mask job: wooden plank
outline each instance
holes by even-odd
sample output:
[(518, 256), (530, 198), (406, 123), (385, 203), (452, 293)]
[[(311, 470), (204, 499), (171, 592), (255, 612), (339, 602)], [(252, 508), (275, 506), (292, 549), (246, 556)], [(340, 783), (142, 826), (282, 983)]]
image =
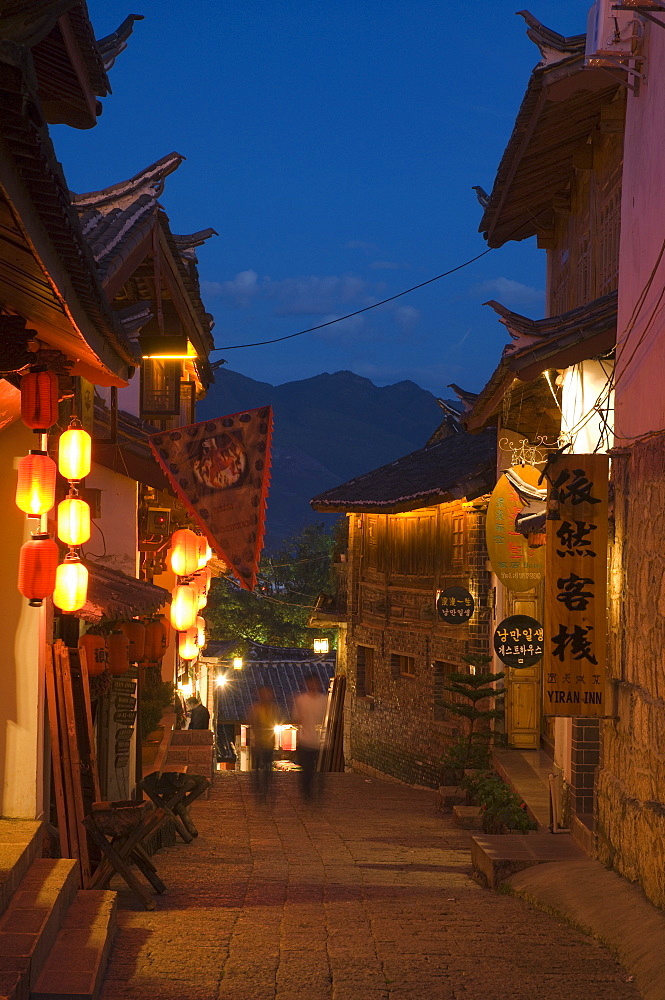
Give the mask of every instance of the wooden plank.
[(94, 792), (94, 800), (98, 802), (101, 798), (98, 767), (96, 756), (95, 740), (92, 717), (92, 710), (90, 694), (89, 678), (85, 648), (83, 646), (79, 651), (79, 662), (81, 670), (82, 690), (85, 712), (86, 726), (88, 738), (88, 750), (91, 774)]
[(46, 691), (51, 745), (51, 757), (57, 820), (60, 839), (61, 856), (65, 858), (71, 857), (64, 784), (63, 762), (60, 735), (54, 666), (53, 647), (48, 643), (46, 648), (45, 669)]
[(88, 888), (90, 881), (90, 863), (86, 831), (83, 821), (86, 814), (83, 798), (82, 775), (82, 764), (79, 739), (77, 728), (69, 655), (69, 649), (60, 641), (57, 645), (62, 678), (63, 696), (72, 780), (74, 817), (78, 835), (78, 857), (81, 873), (82, 888)]

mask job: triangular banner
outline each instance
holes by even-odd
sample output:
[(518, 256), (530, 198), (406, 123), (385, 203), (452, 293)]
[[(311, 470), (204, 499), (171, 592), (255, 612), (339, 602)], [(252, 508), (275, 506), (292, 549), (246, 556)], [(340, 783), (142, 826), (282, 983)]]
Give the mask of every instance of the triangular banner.
[(153, 435), (148, 440), (156, 458), (176, 492), (206, 536), (217, 555), (231, 566), (244, 589), (253, 590), (257, 578), (259, 559), (263, 544), (265, 513), (269, 481), (272, 422), (272, 408), (268, 406), (221, 417)]

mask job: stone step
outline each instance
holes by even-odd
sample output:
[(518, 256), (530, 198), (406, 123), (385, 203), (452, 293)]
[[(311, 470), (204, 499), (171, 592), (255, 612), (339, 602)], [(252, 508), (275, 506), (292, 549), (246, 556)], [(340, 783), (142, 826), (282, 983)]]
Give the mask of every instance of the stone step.
[(471, 836), (471, 857), (474, 870), (484, 876), (490, 888), (495, 888), (502, 881), (519, 871), (532, 866), (555, 861), (570, 861), (579, 859), (585, 856), (569, 834), (556, 834), (536, 832), (527, 834), (479, 835)]
[(68, 909), (74, 898), (78, 888), (78, 864), (75, 860), (38, 858), (32, 863), (20, 882), (4, 914), (0, 919), (0, 971), (5, 974), (18, 973), (25, 976), (31, 984), (35, 982), (44, 964)]
[(459, 805), (455, 805), (452, 810), (453, 818), (453, 825), (461, 829), (478, 830), (482, 830), (483, 811), (479, 806)]
[(108, 890), (83, 890), (77, 892), (38, 979), (33, 985), (29, 1000), (96, 1000), (100, 991), (117, 926), (116, 907), (116, 893)]
[(436, 804), (437, 811), (445, 813), (450, 813), (455, 805), (465, 805), (467, 801), (467, 796), (465, 791), (460, 789), (456, 784), (449, 786), (439, 786), (437, 791)]
[(4, 913), (15, 891), (34, 860), (42, 855), (42, 823), (37, 821), (15, 820), (0, 819), (0, 916)]

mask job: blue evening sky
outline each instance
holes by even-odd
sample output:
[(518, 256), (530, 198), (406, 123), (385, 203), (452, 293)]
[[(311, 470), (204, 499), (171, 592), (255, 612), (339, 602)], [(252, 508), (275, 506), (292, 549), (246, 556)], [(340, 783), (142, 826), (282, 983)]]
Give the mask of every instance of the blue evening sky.
[[(490, 187), (538, 52), (525, 34), (525, 24), (506, 0), (475, 0), (465, 3), (393, 0), (161, 0), (135, 3), (88, 0), (98, 38), (114, 30), (129, 12), (145, 14), (110, 74), (113, 91), (95, 128), (87, 132), (57, 127), (52, 134), (71, 189), (90, 191), (129, 177), (168, 152), (177, 151), (187, 159), (167, 181), (162, 200), (176, 234), (212, 226), (220, 233), (198, 252), (206, 307), (216, 316), (215, 343), (221, 347), (282, 336), (361, 308), (457, 265), (486, 248), (477, 228), (482, 214), (471, 185)], [(497, 363), (506, 333), (484, 301), (492, 297), (533, 318), (543, 315), (544, 255), (533, 240), (499, 249), (460, 272), (358, 318), (273, 346), (219, 352), (237, 372), (275, 384), (347, 368), (384, 385), (408, 378), (445, 397), (451, 380), (477, 392)], [(568, 0), (532, 0), (531, 13), (565, 35), (585, 29), (587, 4)]]

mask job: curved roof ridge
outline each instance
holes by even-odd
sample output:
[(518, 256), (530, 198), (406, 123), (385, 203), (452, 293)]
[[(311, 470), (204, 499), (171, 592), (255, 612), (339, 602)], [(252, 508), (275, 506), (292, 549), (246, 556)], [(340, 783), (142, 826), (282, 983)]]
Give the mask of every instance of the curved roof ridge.
[(213, 227), (209, 227), (191, 234), (180, 235), (173, 233), (172, 236), (177, 247), (181, 250), (186, 250), (201, 246), (211, 237), (220, 235)]
[(97, 40), (97, 46), (102, 58), (104, 69), (107, 73), (113, 66), (116, 59), (127, 47), (127, 41), (133, 31), (134, 23), (136, 21), (144, 19), (144, 15), (129, 14), (114, 32)]
[(123, 203), (133, 201), (142, 194), (149, 194), (156, 198), (160, 196), (164, 187), (165, 178), (179, 167), (185, 158), (182, 154), (172, 152), (153, 163), (126, 181), (120, 182), (98, 191), (71, 195), (72, 202), (77, 208), (86, 207), (94, 207), (102, 211), (106, 207), (124, 207)]
[(541, 54), (541, 64), (548, 65), (555, 63), (574, 54), (579, 54), (584, 52), (586, 41), (586, 33), (566, 37), (542, 24), (529, 10), (522, 10), (515, 13), (523, 17), (527, 25), (527, 35), (538, 48)]

